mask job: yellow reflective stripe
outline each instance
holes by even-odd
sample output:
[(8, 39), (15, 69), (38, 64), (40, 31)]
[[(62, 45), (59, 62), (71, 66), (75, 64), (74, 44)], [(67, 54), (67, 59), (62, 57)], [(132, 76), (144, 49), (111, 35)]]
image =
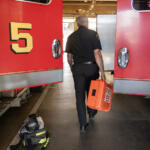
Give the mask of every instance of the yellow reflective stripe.
[(46, 138), (42, 138), (44, 139), (41, 139), (39, 143), (42, 144), (46, 142)]
[(44, 147), (48, 147), (47, 146), (50, 140), (50, 138), (47, 138), (46, 143), (45, 142)]
[(26, 143), (25, 145), (25, 140), (23, 140), (23, 144), (25, 147)]
[(46, 133), (46, 131), (41, 132), (37, 133), (36, 132), (36, 136), (39, 136)]

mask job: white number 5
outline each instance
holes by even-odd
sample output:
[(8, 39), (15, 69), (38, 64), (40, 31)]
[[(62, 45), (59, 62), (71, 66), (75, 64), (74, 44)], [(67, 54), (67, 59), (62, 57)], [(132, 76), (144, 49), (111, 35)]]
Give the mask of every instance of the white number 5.
[(25, 40), (25, 47), (20, 47), (18, 43), (13, 43), (11, 46), (11, 50), (16, 53), (18, 54), (23, 53), (29, 53), (33, 48), (33, 39), (31, 35), (29, 34), (31, 33), (19, 33), (19, 30), (31, 30), (32, 28), (32, 24), (30, 23), (21, 23), (11, 22), (10, 25), (10, 40), (13, 41), (17, 41), (22, 39)]

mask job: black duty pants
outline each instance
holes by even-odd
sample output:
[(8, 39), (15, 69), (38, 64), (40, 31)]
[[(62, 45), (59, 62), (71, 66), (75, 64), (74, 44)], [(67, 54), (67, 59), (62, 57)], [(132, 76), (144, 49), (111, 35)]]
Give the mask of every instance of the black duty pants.
[[(97, 65), (95, 64), (77, 64), (72, 66), (72, 70), (74, 81), (75, 87), (76, 99), (76, 103), (78, 115), (80, 126), (85, 125), (87, 123), (86, 112), (85, 95), (88, 94), (91, 80), (95, 80), (99, 78), (99, 70)], [(88, 113), (88, 114), (93, 113), (96, 111), (97, 110), (95, 110), (88, 108), (87, 107)]]

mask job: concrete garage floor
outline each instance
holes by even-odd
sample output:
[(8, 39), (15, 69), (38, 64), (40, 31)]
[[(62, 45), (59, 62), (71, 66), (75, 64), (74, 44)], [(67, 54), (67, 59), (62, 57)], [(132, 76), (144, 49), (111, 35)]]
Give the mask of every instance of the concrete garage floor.
[[(113, 100), (112, 111), (107, 113), (103, 112), (99, 112), (94, 121), (90, 123), (89, 128), (86, 134), (80, 134), (77, 116), (75, 103), (74, 86), (71, 73), (65, 60), (64, 65), (64, 82), (60, 84), (53, 85), (47, 87), (49, 88), (45, 98), (38, 111), (40, 113), (44, 120), (47, 128), (51, 134), (52, 138), (48, 148), (48, 150), (150, 150), (150, 99), (147, 100), (142, 96), (114, 95)], [(35, 93), (27, 104), (20, 108), (15, 108), (11, 109), (0, 118), (0, 150), (5, 150), (12, 139), (17, 133), (22, 122), (30, 111), (38, 98), (40, 97), (41, 93)], [(111, 78), (108, 79), (111, 80)]]
[(91, 121), (88, 131), (84, 134), (80, 134), (76, 111), (74, 91), (72, 76), (68, 66), (66, 62), (64, 65), (64, 82), (60, 84), (54, 85), (52, 89), (51, 87), (38, 111), (42, 116), (45, 122), (47, 129), (51, 132), (52, 138), (48, 150), (110, 150), (150, 150), (150, 100), (147, 100), (142, 96), (114, 95), (113, 99), (113, 103), (111, 112), (106, 113), (100, 111), (92, 123)]

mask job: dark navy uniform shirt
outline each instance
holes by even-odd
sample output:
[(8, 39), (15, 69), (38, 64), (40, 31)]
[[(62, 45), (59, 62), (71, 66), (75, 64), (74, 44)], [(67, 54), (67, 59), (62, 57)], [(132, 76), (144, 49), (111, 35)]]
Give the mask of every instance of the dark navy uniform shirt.
[(89, 61), (95, 62), (94, 51), (96, 49), (102, 49), (101, 46), (100, 40), (98, 35), (97, 32), (90, 30), (82, 26), (81, 25), (78, 30), (71, 34), (68, 39), (66, 46), (66, 51), (67, 53), (71, 53), (73, 55), (73, 59), (74, 63), (81, 63)]

